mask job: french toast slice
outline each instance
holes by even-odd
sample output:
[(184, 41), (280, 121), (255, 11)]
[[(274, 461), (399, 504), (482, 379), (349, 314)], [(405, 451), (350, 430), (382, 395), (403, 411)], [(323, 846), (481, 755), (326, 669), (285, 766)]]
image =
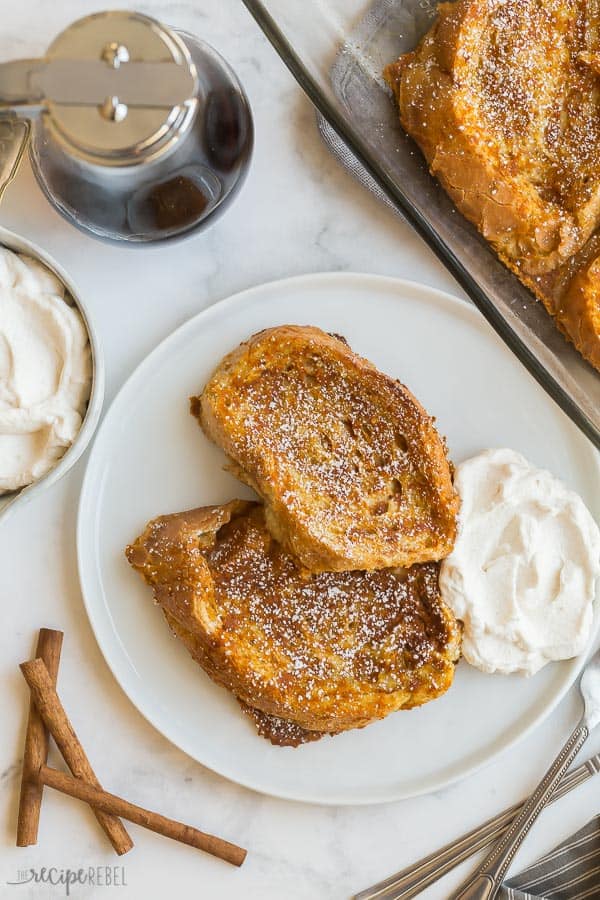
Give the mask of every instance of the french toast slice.
[(587, 360), (600, 369), (600, 304), (596, 264), (587, 252), (586, 272), (580, 278), (570, 263), (593, 239), (600, 225), (600, 115), (599, 46), (600, 7), (588, 0), (458, 0), (438, 5), (439, 16), (417, 48), (386, 68), (384, 74), (397, 100), (403, 127), (419, 145), (431, 169), (463, 215), (475, 224), (503, 261), (545, 305), (557, 324)]
[(429, 416), (408, 389), (353, 352), (343, 339), (309, 326), (285, 325), (257, 333), (222, 360), (200, 396), (191, 399), (191, 409), (209, 438), (225, 451), (237, 476), (257, 491), (265, 504), (266, 524), (276, 538), (311, 571), (369, 570), (439, 560), (448, 555), (454, 544), (459, 501), (453, 485), (445, 446)]
[[(262, 711), (237, 698), (240, 706), (243, 711), (253, 723), (259, 735), (265, 738), (277, 746), (297, 747), (303, 744), (319, 740), (326, 735), (322, 732), (305, 729), (296, 723)], [(227, 687), (215, 671), (208, 656), (203, 648), (201, 639), (189, 629), (185, 628), (168, 612), (163, 607), (163, 614), (174, 636), (180, 639), (192, 657), (217, 684)]]
[(155, 519), (126, 551), (128, 560), (150, 586), (171, 627), (209, 676), (237, 696), (262, 732), (276, 743), (294, 744), (365, 725), (396, 710), (418, 706), (443, 694), (450, 687), (460, 650), (461, 630), (449, 608), (440, 600), (437, 563), (369, 572), (311, 573), (301, 567), (272, 536), (266, 526), (264, 506), (255, 502), (233, 501), (223, 506), (207, 507)]

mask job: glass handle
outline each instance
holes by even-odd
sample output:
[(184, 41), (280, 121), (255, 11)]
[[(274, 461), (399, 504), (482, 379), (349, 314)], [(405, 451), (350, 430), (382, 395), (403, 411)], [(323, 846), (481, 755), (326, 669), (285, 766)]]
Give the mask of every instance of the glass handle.
[(5, 189), (15, 177), (28, 142), (30, 131), (30, 124), (29, 120), (18, 117), (14, 114), (0, 114), (0, 201)]

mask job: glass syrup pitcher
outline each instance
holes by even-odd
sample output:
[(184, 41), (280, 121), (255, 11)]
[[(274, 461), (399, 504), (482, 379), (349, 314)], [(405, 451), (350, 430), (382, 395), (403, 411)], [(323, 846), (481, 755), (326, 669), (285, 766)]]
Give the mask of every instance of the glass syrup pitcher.
[(44, 58), (0, 63), (0, 195), (17, 170), (24, 148), (28, 143), (33, 171), (48, 200), (70, 221), (96, 237), (137, 245), (179, 237), (203, 228), (227, 207), (242, 184), (249, 165), (253, 143), (253, 124), (248, 100), (234, 72), (214, 49), (189, 34), (175, 31), (146, 16), (134, 12), (110, 11), (84, 17), (67, 28), (52, 42)]

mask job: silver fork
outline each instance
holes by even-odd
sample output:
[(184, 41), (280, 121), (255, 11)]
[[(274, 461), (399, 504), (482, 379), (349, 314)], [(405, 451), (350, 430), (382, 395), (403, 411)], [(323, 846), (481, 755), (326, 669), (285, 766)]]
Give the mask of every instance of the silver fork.
[(529, 799), (506, 832), (476, 872), (452, 898), (452, 900), (494, 900), (516, 853), (538, 816), (565, 775), (569, 767), (592, 731), (600, 722), (600, 650), (587, 663), (579, 683), (580, 692), (584, 701), (584, 712), (579, 723)]
[[(523, 804), (518, 803), (457, 839), (413, 864), (355, 895), (354, 900), (410, 900), (447, 874), (454, 868), (498, 839), (508, 828)], [(600, 754), (596, 754), (576, 769), (568, 774), (552, 796), (548, 804), (553, 803), (600, 772)]]
[(414, 865), (355, 895), (355, 900), (408, 900), (442, 877), (454, 867), (504, 834), (498, 845), (454, 900), (489, 900), (494, 897), (513, 858), (540, 811), (549, 802), (553, 802), (600, 770), (600, 753), (562, 780), (568, 768), (592, 730), (600, 721), (600, 650), (587, 664), (580, 682), (580, 689), (585, 702), (585, 712), (579, 724), (529, 800), (522, 806), (515, 806)]

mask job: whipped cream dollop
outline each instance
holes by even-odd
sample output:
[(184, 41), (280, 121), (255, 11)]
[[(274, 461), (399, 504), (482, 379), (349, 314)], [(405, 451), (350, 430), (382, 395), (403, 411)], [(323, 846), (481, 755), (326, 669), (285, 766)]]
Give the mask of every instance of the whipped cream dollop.
[(441, 566), (440, 587), (443, 598), (464, 623), (463, 655), (468, 662), (485, 672), (534, 674), (549, 661), (574, 657), (585, 649), (591, 631), (596, 580), (600, 572), (600, 530), (580, 497), (550, 473), (532, 466), (522, 455), (508, 448), (485, 451), (456, 467), (455, 485), (462, 501), (456, 548)]
[(91, 380), (91, 354), (87, 332), (81, 316), (65, 299), (65, 288), (52, 272), (37, 261), (0, 247), (0, 494), (25, 486), (45, 475), (71, 445), (81, 426), (90, 392)]

